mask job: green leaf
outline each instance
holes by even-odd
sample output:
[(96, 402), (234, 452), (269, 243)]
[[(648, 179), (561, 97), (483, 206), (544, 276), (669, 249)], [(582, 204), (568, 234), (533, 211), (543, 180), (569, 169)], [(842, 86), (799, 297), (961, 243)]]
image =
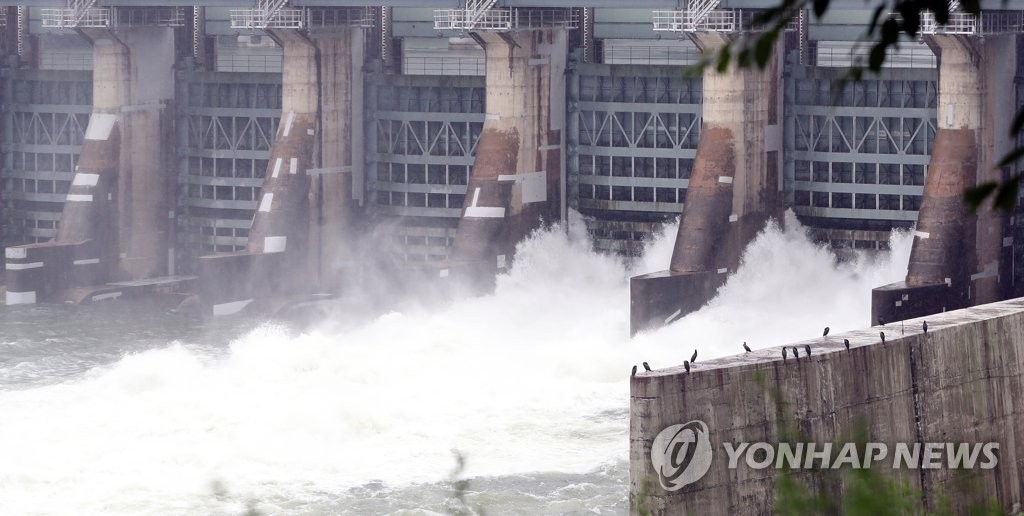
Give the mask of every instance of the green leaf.
[(981, 9), (979, 0), (961, 0), (961, 8), (966, 12), (972, 14), (976, 16), (980, 16)]
[(816, 18), (821, 18), (828, 8), (830, 0), (813, 0), (813, 8)]
[(870, 51), (869, 62), (869, 68), (876, 71), (880, 70), (886, 58), (886, 47), (880, 43), (874, 45)]
[(972, 187), (966, 189), (964, 193), (964, 201), (968, 208), (971, 214), (975, 213), (988, 196), (992, 194), (998, 187), (997, 182), (988, 182)]
[(1024, 154), (1024, 147), (1017, 147), (1005, 155), (1000, 161), (997, 165), (997, 168), (1007, 166), (1019, 160)]
[(756, 42), (754, 50), (754, 56), (759, 68), (765, 68), (771, 57), (774, 46), (779, 34), (776, 30), (772, 30), (759, 37)]
[(881, 3), (876, 9), (873, 13), (869, 26), (867, 33), (868, 35), (872, 35), (877, 27), (879, 21), (887, 6), (887, 3)]
[(994, 207), (1006, 213), (1012, 213), (1018, 199), (1021, 176), (1017, 175), (1004, 182), (1000, 187), (994, 199)]
[(1010, 135), (1013, 136), (1020, 132), (1024, 124), (1024, 106), (1022, 106), (1015, 115), (1013, 120), (1011, 124)]
[(716, 66), (716, 70), (720, 73), (724, 73), (727, 71), (729, 62), (731, 57), (731, 45), (727, 43), (720, 48), (717, 62)]

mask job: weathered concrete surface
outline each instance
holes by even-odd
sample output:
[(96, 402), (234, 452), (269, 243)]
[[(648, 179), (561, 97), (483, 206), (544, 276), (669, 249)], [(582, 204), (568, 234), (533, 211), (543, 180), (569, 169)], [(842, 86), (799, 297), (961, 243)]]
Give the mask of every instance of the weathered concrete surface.
[(362, 203), (364, 158), (363, 111), (363, 64), (364, 40), (362, 31), (345, 28), (335, 28), (330, 35), (314, 38), (320, 57), (320, 165), (324, 173), (312, 177), (310, 197), (310, 270), (317, 271), (315, 279), (319, 288), (329, 291), (342, 290), (351, 278), (352, 244), (358, 210)]
[[(972, 216), (963, 202), (963, 190), (985, 182), (1001, 180), (1001, 172), (993, 166), (1012, 146), (1008, 128), (1012, 113), (1005, 106), (1005, 99), (1014, 97), (1012, 87), (1017, 53), (1016, 34), (980, 39), (935, 34), (926, 40), (939, 57), (938, 125), (905, 284), (907, 288), (946, 285), (952, 289), (951, 295), (930, 303), (917, 303), (913, 309), (897, 304), (903, 297), (898, 295), (892, 303), (872, 306), (873, 318), (881, 316), (890, 321), (936, 313), (944, 308), (956, 308), (1005, 299), (1010, 294), (1012, 267), (1011, 244), (1004, 215), (989, 209), (990, 202)], [(884, 302), (887, 296), (874, 296), (875, 301)], [(884, 287), (890, 291), (900, 288), (895, 284)]]
[(93, 107), (72, 184), (65, 202), (57, 235), (53, 241), (9, 250), (8, 256), (32, 257), (31, 262), (15, 258), (15, 263), (6, 265), (9, 287), (4, 299), (10, 304), (44, 301), (54, 297), (65, 299), (59, 292), (72, 288), (103, 284), (112, 280), (136, 280), (170, 273), (173, 244), (174, 175), (167, 172), (174, 169), (173, 120), (174, 86), (172, 68), (175, 56), (173, 30), (168, 28), (148, 28), (117, 31), (91, 30), (83, 32), (94, 44)]
[[(892, 470), (891, 461), (895, 442), (999, 442), (998, 467), (979, 471), (980, 499), (995, 497), (1006, 512), (1024, 496), (1024, 480), (1019, 465), (1024, 458), (1017, 447), (1024, 444), (1024, 415), (1014, 402), (1024, 397), (1024, 298), (928, 316), (929, 333), (923, 334), (920, 319), (906, 320), (904, 336), (898, 323), (790, 344), (800, 349), (801, 359), (783, 362), (779, 346), (695, 364), (688, 374), (680, 366), (639, 374), (631, 380), (630, 465), (631, 502), (646, 504), (656, 514), (770, 514), (775, 506), (775, 468), (753, 470), (740, 460), (738, 469), (730, 470), (721, 443), (780, 442), (780, 421), (790, 421), (815, 442), (848, 442), (858, 431), (867, 431), (866, 441), (889, 444), (889, 462), (877, 471), (903, 479), (920, 492), (931, 508), (942, 495), (955, 493), (953, 486), (957, 473), (948, 469)], [(698, 419), (706, 423), (715, 455), (708, 474), (696, 482), (670, 494), (661, 488), (650, 458), (652, 440), (665, 427)], [(800, 473), (807, 489), (840, 501), (846, 494), (841, 485), (817, 482)], [(962, 513), (969, 497), (952, 496), (953, 513)], [(645, 478), (653, 480), (647, 496), (639, 498)], [(781, 409), (768, 389), (776, 389), (785, 404)], [(803, 357), (803, 344), (812, 346), (812, 358)], [(844, 337), (853, 343), (850, 352), (843, 348)], [(881, 344), (878, 332), (886, 331), (887, 343)]]
[(486, 52), (486, 99), (487, 113), (471, 173), (464, 207), (451, 253), (452, 259), (441, 273), (449, 277), (468, 276), (470, 282), (484, 285), (493, 282), (493, 273), (510, 265), (515, 245), (532, 231), (545, 223), (553, 223), (560, 218), (564, 159), (562, 152), (565, 122), (565, 63), (567, 35), (563, 28), (505, 33), (476, 33)]
[[(774, 56), (764, 71), (732, 68), (722, 75), (713, 69), (706, 70), (704, 76), (701, 138), (698, 148), (668, 272), (635, 277), (631, 281), (631, 333), (658, 327), (705, 304), (725, 281), (728, 273), (738, 269), (742, 251), (771, 218), (781, 219), (782, 202), (781, 159), (780, 87), (780, 64)], [(692, 33), (691, 37), (700, 49), (711, 50), (724, 44), (728, 36), (717, 33)], [(701, 279), (689, 278), (692, 274), (699, 274)]]
[[(294, 295), (332, 287), (337, 258), (344, 252), (352, 222), (354, 178), (354, 164), (363, 160), (355, 147), (355, 120), (361, 119), (361, 112), (352, 107), (362, 103), (359, 75), (351, 73), (362, 61), (362, 31), (354, 29), (334, 29), (331, 35), (312, 39), (298, 31), (274, 30), (269, 32), (283, 47), (282, 114), (245, 252), (200, 257), (200, 297), (203, 310), (220, 316), (267, 304), (258, 301), (270, 298)], [(310, 170), (319, 170), (315, 179)]]

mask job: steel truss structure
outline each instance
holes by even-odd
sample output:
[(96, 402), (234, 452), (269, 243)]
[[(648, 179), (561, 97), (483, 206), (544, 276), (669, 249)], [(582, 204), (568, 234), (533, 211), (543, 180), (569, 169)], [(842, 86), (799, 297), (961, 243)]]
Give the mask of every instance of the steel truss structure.
[(658, 223), (681, 213), (700, 134), (702, 83), (700, 78), (684, 78), (677, 67), (655, 67), (612, 65), (580, 65), (571, 80), (569, 107), (569, 198), (572, 206), (593, 217), (588, 226), (599, 249), (637, 255), (643, 241), (650, 238)]
[[(823, 68), (793, 67), (794, 80), (787, 82), (787, 103), (791, 112), (787, 119), (786, 156), (787, 202), (797, 214), (811, 220), (813, 225), (847, 230), (886, 231), (892, 227), (906, 227), (916, 221), (936, 129), (937, 75), (934, 69), (886, 70), (881, 76), (846, 86), (835, 105), (833, 86), (842, 72)], [(885, 247), (885, 242), (857, 239), (835, 238), (832, 245), (848, 247), (869, 248)]]
[(485, 117), (484, 77), (466, 76), (402, 76), (376, 74), (368, 76), (369, 112), (367, 116), (368, 152), (367, 175), (374, 216), (381, 218), (397, 218), (401, 222), (394, 228), (392, 253), (399, 259), (411, 261), (434, 261), (446, 258), (462, 211), (469, 176)]
[(4, 218), (10, 225), (5, 232), (4, 246), (46, 241), (55, 237), (65, 198), (70, 186), (92, 108), (92, 88), (91, 71), (34, 71), (12, 70), (4, 79), (4, 119), (9, 131), (3, 131), (4, 163), (2, 173)]
[(279, 123), (282, 95), (280, 74), (266, 73), (230, 73), (193, 71), (186, 73), (180, 84), (178, 96), (179, 154), (181, 158), (179, 178), (179, 229), (185, 243), (179, 263), (193, 263), (196, 256), (216, 252), (229, 252), (244, 249)]

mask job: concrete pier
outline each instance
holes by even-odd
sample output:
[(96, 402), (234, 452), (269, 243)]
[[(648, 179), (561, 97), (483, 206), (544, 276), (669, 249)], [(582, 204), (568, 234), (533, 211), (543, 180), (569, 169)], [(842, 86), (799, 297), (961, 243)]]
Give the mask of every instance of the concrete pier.
[(926, 39), (939, 57), (938, 125), (921, 208), (916, 228), (906, 281), (873, 289), (872, 322), (901, 320), (1004, 299), (1010, 294), (1010, 241), (1004, 241), (1004, 217), (987, 203), (975, 214), (970, 214), (963, 198), (963, 190), (985, 182), (1002, 180), (1002, 172), (993, 165), (1012, 147), (1008, 132), (1011, 114), (1000, 99), (1011, 97), (1017, 50), (1016, 35), (997, 36), (981, 39), (936, 34)]
[[(779, 95), (780, 67), (774, 57), (764, 71), (733, 69), (720, 75), (712, 66), (704, 71), (702, 133), (669, 268), (669, 270), (631, 278), (631, 333), (664, 325), (703, 306), (739, 265), (742, 251), (771, 217), (781, 221), (782, 204), (780, 99)], [(691, 33), (698, 48), (712, 50), (722, 45), (728, 36), (720, 33)]]
[[(1024, 479), (1019, 468), (1023, 417), (1012, 401), (1021, 397), (1024, 348), (1024, 301), (1017, 299), (927, 317), (929, 332), (923, 333), (920, 319), (908, 320), (904, 326), (874, 327), (791, 344), (800, 349), (800, 358), (783, 361), (779, 346), (693, 365), (689, 374), (678, 366), (639, 374), (631, 380), (630, 465), (631, 502), (648, 507), (653, 514), (714, 514), (726, 508), (734, 514), (770, 514), (774, 510), (779, 469), (753, 469), (741, 458), (736, 469), (730, 469), (723, 443), (780, 443), (785, 425), (802, 433), (797, 442), (846, 443), (862, 432), (865, 441), (886, 443), (890, 454), (874, 469), (882, 475), (907, 482), (930, 510), (947, 494), (953, 513), (963, 513), (968, 504), (994, 499), (1007, 514), (1024, 493)], [(706, 423), (714, 457), (706, 476), (673, 492), (662, 488), (651, 458), (652, 441), (665, 427), (697, 420)], [(994, 469), (975, 469), (977, 492), (958, 494), (958, 480), (965, 472), (945, 467), (913, 470), (892, 468), (895, 443), (999, 443), (998, 464)], [(841, 485), (812, 476), (812, 471), (795, 472), (802, 493), (825, 496), (840, 504), (847, 492)], [(812, 357), (804, 357), (804, 343), (812, 347)], [(887, 332), (886, 344), (880, 342), (878, 331)], [(853, 346), (846, 352), (842, 339), (849, 339)]]
[(516, 243), (543, 224), (553, 223), (560, 219), (562, 206), (564, 156), (562, 152), (565, 126), (565, 66), (567, 35), (565, 29), (539, 29), (514, 32), (479, 32), (474, 35), (486, 51), (486, 118), (469, 180), (465, 203), (452, 250), (452, 258), (442, 271), (442, 277), (460, 277), (481, 286), (493, 282), (494, 274), (510, 266)]
[(283, 48), (283, 97), (281, 117), (245, 252), (211, 255), (200, 258), (201, 305), (215, 316), (236, 313), (255, 301), (273, 304), (274, 300), (327, 288), (336, 281), (337, 258), (345, 252), (345, 235), (353, 219), (353, 156), (360, 157), (354, 142), (353, 117), (363, 115), (352, 107), (362, 103), (360, 87), (355, 85), (362, 77), (352, 72), (362, 60), (361, 32), (357, 29), (339, 28), (330, 35), (314, 39), (296, 30), (267, 30)]
[(69, 288), (99, 286), (113, 280), (132, 281), (170, 274), (174, 242), (173, 222), (174, 191), (173, 160), (174, 38), (172, 29), (148, 28), (114, 31), (91, 29), (82, 32), (92, 41), (94, 60), (93, 107), (75, 175), (65, 201), (55, 240), (7, 249), (7, 304), (69, 300)]

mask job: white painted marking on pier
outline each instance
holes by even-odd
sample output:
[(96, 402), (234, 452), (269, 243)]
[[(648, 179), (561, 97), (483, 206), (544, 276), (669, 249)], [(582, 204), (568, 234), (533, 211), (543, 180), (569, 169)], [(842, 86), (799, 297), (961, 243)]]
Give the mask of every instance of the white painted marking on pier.
[(1004, 237), (1002, 243), (1003, 247), (1009, 247), (1012, 245), (1013, 241), (1013, 237)]
[(13, 263), (7, 262), (5, 268), (8, 270), (25, 270), (29, 269), (40, 268), (44, 266), (43, 262), (19, 263)]
[(294, 115), (295, 115), (294, 111), (289, 111), (287, 118), (286, 124), (283, 132), (283, 136), (286, 137), (289, 135), (292, 124), (294, 119)]
[(734, 222), (738, 221), (738, 215), (734, 214), (733, 214), (729, 216), (729, 222)]
[(954, 107), (953, 103), (947, 103), (947, 114), (946, 118), (947, 118), (946, 122), (947, 128), (952, 128), (954, 121)]
[(994, 261), (987, 264), (982, 271), (971, 275), (971, 280), (976, 280), (999, 276), (998, 275), (998, 262)]
[(664, 319), (664, 324), (668, 324), (670, 323), (680, 316), (682, 311), (681, 308), (680, 308)]
[(32, 304), (36, 303), (36, 291), (24, 292), (17, 292), (7, 291), (5, 297), (5, 302), (7, 305), (28, 304)]
[(7, 247), (5, 250), (5, 257), (8, 259), (23, 259), (27, 258), (27, 248), (19, 247)]
[(485, 116), (485, 120), (498, 120), (502, 117), (498, 114), (494, 113), (486, 113)]
[(439, 272), (439, 277), (444, 278), (449, 277), (449, 273), (450, 273), (449, 269), (441, 269)]
[(505, 214), (505, 209), (501, 207), (481, 207), (477, 206), (481, 189), (479, 187), (474, 190), (472, 202), (470, 206), (466, 208), (465, 217), (468, 218), (503, 218)]
[(528, 59), (528, 66), (537, 66), (549, 64), (550, 60), (547, 56), (543, 57)]
[(97, 264), (101, 261), (100, 260), (99, 258), (89, 258), (91, 259), (86, 259), (74, 260), (73, 263), (75, 265), (80, 265)]
[(727, 268), (719, 268), (717, 271), (717, 273), (721, 274), (729, 272)]
[(72, 182), (72, 186), (86, 186), (93, 187), (97, 185), (99, 177), (99, 174), (89, 173), (76, 173)]
[(919, 238), (926, 239), (930, 238), (930, 233), (926, 232), (918, 231), (914, 231), (914, 236)]
[(500, 207), (480, 207), (470, 206), (472, 207), (467, 207), (465, 217), (470, 218), (503, 218), (505, 214), (505, 209)]
[(89, 194), (90, 195), (76, 194), (68, 194), (66, 200), (70, 202), (93, 202), (93, 195)]
[(293, 175), (297, 174), (298, 165), (297, 160), (297, 158), (293, 157), (291, 157), (289, 163), (289, 172), (292, 176)]
[(545, 151), (556, 150), (560, 150), (562, 145), (558, 144), (551, 144), (549, 145), (539, 146), (538, 150), (543, 152)]
[(116, 292), (112, 292), (103, 294), (99, 294), (92, 297), (92, 301), (101, 301), (110, 299), (114, 299), (118, 298), (122, 296), (121, 290)]
[(272, 172), (272, 178), (277, 178), (279, 174), (280, 169), (282, 162), (282, 158), (277, 158), (274, 165)]
[(235, 301), (226, 303), (216, 304), (212, 307), (214, 316), (231, 315), (239, 312), (252, 302), (253, 302), (253, 299), (247, 299), (245, 300)]
[(896, 307), (901, 307), (903, 303), (901, 302), (903, 301), (896, 301), (895, 304)]
[(497, 255), (496, 260), (496, 262), (497, 268), (502, 269), (506, 268), (507, 264), (507, 262), (506, 255), (502, 254), (501, 255)]
[(264, 212), (270, 212), (274, 194), (272, 193), (266, 193), (261, 200), (260, 205), (257, 211)]
[(311, 136), (315, 135), (315, 133), (314, 129), (310, 128), (311, 129), (307, 129), (307, 135)]
[(113, 127), (117, 120), (117, 116), (112, 114), (96, 113), (92, 113), (90, 117), (84, 137), (85, 140), (104, 141), (108, 140)]
[(733, 183), (733, 177), (729, 176), (719, 176), (718, 180), (720, 183), (724, 183), (729, 184)]
[(264, 238), (263, 253), (279, 253), (285, 251), (287, 243), (287, 236), (269, 236)]

